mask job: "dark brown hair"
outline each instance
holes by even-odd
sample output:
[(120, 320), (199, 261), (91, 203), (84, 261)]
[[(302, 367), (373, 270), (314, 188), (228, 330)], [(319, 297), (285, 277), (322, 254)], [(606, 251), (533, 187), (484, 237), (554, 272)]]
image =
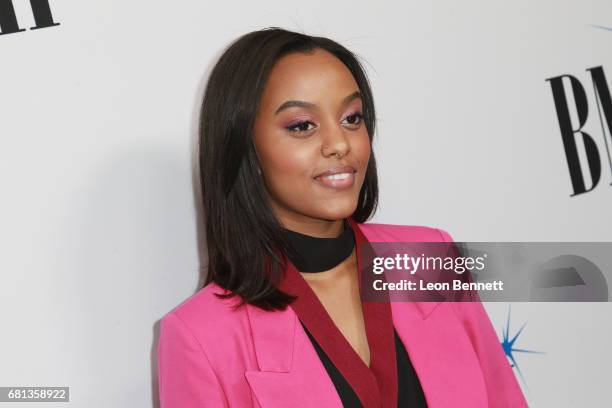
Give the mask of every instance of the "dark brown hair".
[[(362, 95), (364, 122), (372, 144), (375, 127), (375, 111), (371, 89), (365, 72), (356, 56), (343, 46), (328, 38), (311, 36), (274, 27), (270, 27), (242, 35), (226, 48), (210, 74), (201, 107), (199, 129), (199, 166), (204, 208), (204, 215), (208, 253), (208, 270), (204, 285), (213, 282), (232, 293), (223, 296), (241, 296), (240, 305), (248, 303), (266, 310), (283, 309), (295, 298), (279, 290), (277, 286), (286, 267), (287, 254), (293, 251), (285, 236), (282, 225), (276, 217), (268, 201), (265, 185), (257, 172), (258, 163), (252, 138), (252, 128), (266, 80), (276, 61), (290, 53), (311, 53), (316, 49), (323, 49), (337, 57), (352, 73)], [(353, 220), (362, 223), (369, 219), (375, 211), (378, 203), (378, 186), (376, 164), (372, 151), (356, 209), (352, 216)]]

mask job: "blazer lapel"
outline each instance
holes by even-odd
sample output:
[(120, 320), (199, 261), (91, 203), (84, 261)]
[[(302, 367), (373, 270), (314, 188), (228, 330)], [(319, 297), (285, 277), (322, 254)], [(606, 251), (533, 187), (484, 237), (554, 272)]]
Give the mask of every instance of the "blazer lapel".
[[(422, 386), (429, 408), (437, 408), (454, 406), (461, 407), (485, 408), (487, 404), (487, 395), (480, 367), (472, 345), (461, 323), (453, 311), (450, 302), (390, 302), (393, 324), (408, 353)], [(269, 312), (246, 304), (258, 369), (245, 371), (245, 376), (255, 396), (254, 406), (263, 408), (286, 407), (341, 408), (342, 404), (335, 388), (291, 306), (282, 311)], [(462, 389), (466, 380), (481, 386), (482, 392), (465, 395)], [(420, 242), (421, 237), (406, 235), (400, 242)], [(359, 229), (369, 242), (374, 242), (363, 229)], [(360, 228), (358, 224), (349, 219), (354, 228)], [(381, 238), (375, 238), (377, 242), (381, 242)]]
[[(453, 309), (453, 301), (396, 301), (391, 303), (394, 326), (407, 352), (419, 379), (429, 408), (461, 407), (480, 408), (488, 408), (488, 396), (478, 357), (459, 317)], [(437, 238), (412, 233), (408, 229), (398, 242), (435, 242)], [(470, 383), (471, 392), (466, 392), (465, 384)], [(444, 300), (449, 297), (439, 296)]]
[[(393, 324), (407, 352), (421, 383), (429, 408), (461, 407), (482, 408), (487, 407), (487, 393), (477, 356), (461, 322), (454, 311), (451, 302), (439, 301), (418, 302), (414, 301), (391, 301), (391, 305)], [(349, 218), (354, 228), (360, 230), (369, 242), (436, 242), (441, 240), (435, 235), (429, 236), (409, 228), (399, 230), (393, 238), (378, 234), (374, 229), (371, 236), (367, 230)], [(481, 391), (467, 394), (464, 389), (466, 381), (470, 382), (470, 386), (480, 387)]]
[(290, 306), (283, 311), (265, 311), (251, 305), (246, 305), (257, 362), (259, 370), (246, 370), (245, 376), (256, 398), (256, 406), (265, 408), (301, 406), (317, 408), (324, 407), (341, 408), (342, 405), (336, 390), (311, 343), (298, 321), (297, 316)]
[[(428, 406), (432, 408), (453, 406), (458, 407), (487, 408), (487, 394), (478, 359), (461, 323), (452, 309), (453, 305), (448, 302), (392, 302), (393, 321), (397, 332), (405, 347), (421, 383)], [(481, 387), (481, 392), (466, 393), (464, 389), (466, 381), (473, 387)]]

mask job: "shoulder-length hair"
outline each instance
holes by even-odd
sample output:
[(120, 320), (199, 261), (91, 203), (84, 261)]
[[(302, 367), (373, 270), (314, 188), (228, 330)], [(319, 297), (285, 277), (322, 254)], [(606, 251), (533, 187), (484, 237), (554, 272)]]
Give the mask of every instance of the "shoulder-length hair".
[[(248, 303), (266, 310), (282, 310), (296, 298), (276, 288), (287, 265), (287, 256), (294, 252), (285, 235), (282, 225), (275, 215), (268, 201), (265, 184), (257, 172), (258, 162), (252, 137), (253, 125), (267, 77), (276, 61), (290, 53), (311, 53), (316, 49), (326, 50), (342, 61), (352, 74), (362, 94), (364, 122), (368, 132), (371, 146), (375, 128), (375, 111), (371, 89), (365, 72), (355, 54), (331, 39), (311, 36), (274, 27), (269, 27), (240, 36), (227, 47), (213, 69), (208, 80), (200, 112), (199, 133), (199, 165), (208, 255), (208, 271), (203, 285), (213, 282), (231, 292), (220, 297), (240, 296), (241, 300), (238, 306)], [(372, 216), (378, 204), (378, 186), (376, 164), (372, 151), (355, 211), (351, 217), (362, 224)]]

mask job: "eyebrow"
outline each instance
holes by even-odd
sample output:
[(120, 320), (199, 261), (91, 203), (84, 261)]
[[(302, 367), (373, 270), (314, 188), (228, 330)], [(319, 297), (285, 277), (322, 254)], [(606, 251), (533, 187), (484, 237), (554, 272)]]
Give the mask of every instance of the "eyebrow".
[[(310, 102), (303, 101), (299, 100), (289, 100), (280, 105), (280, 107), (276, 110), (275, 115), (286, 109), (291, 107), (314, 108), (317, 106)], [(359, 90), (358, 90), (343, 98), (342, 104), (347, 104), (353, 100), (358, 98), (361, 99), (361, 94)]]

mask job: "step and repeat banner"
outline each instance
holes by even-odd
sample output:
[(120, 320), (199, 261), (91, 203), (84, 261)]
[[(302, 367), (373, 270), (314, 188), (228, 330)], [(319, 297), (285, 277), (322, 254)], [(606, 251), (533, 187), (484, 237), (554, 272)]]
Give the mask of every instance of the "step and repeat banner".
[(196, 155), (198, 113), (208, 74), (225, 47), (243, 33), (272, 26), (331, 38), (360, 56), (372, 85), (378, 120), (373, 146), (379, 170), (380, 206), (372, 223), (432, 226), (446, 230), (455, 241), (517, 243), (517, 257), (530, 242), (559, 243), (553, 270), (566, 274), (565, 285), (584, 285), (592, 267), (600, 272), (588, 301), (561, 301), (557, 298), (495, 300), (484, 304), (530, 407), (596, 407), (609, 405), (612, 332), (612, 306), (608, 303), (607, 278), (611, 253), (601, 249), (592, 258), (577, 253), (571, 244), (606, 243), (612, 240), (612, 3), (604, 1), (540, 1), (332, 2), (140, 1), (0, 0), (0, 287), (0, 387), (68, 387), (70, 407), (158, 407), (156, 352), (160, 317), (198, 290), (206, 257)]

